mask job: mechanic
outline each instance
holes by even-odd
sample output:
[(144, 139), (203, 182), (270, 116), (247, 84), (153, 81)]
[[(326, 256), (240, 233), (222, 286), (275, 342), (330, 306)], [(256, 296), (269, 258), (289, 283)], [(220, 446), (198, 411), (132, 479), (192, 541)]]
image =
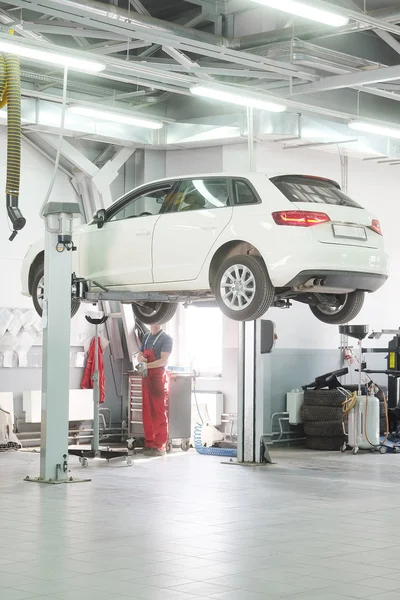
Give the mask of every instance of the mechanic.
[(142, 416), (145, 438), (145, 451), (155, 456), (161, 456), (165, 454), (168, 434), (167, 399), (166, 368), (173, 345), (173, 339), (163, 331), (160, 325), (150, 325), (150, 332), (144, 338), (137, 359), (139, 363), (144, 363), (147, 369), (142, 378)]

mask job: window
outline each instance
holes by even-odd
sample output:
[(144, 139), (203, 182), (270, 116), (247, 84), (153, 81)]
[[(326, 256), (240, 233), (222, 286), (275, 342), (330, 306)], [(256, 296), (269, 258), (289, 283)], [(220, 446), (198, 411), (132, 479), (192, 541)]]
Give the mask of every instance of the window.
[(333, 205), (355, 208), (363, 208), (341, 191), (333, 181), (304, 176), (281, 176), (270, 179), (280, 191), (285, 195), (287, 199), (294, 203), (311, 203)]
[(183, 338), (184, 354), (181, 358), (184, 364), (189, 366), (202, 374), (208, 373), (217, 374), (222, 374), (222, 314), (219, 308), (195, 306), (188, 306), (183, 312), (185, 323)]
[(228, 181), (224, 179), (196, 179), (194, 180), (186, 180), (182, 181), (177, 191), (172, 197), (168, 208), (168, 212), (184, 212), (203, 209), (212, 209), (226, 207), (229, 203), (229, 194)]
[(255, 204), (259, 202), (257, 197), (249, 185), (244, 181), (235, 181), (234, 185), (235, 187), (235, 205), (244, 205)]
[(129, 201), (108, 220), (115, 221), (133, 218), (157, 215), (160, 213), (162, 206), (173, 186), (168, 184), (168, 187), (159, 188), (147, 191), (145, 194), (137, 196), (133, 199)]

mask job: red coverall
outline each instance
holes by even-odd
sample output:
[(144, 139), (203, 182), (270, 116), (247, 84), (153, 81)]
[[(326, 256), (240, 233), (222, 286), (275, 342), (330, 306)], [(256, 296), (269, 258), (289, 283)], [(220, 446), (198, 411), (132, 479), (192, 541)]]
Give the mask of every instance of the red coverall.
[[(93, 389), (94, 386), (93, 377), (95, 369), (95, 336), (91, 342), (89, 347), (86, 365), (81, 383), (81, 389)], [(105, 391), (105, 378), (103, 356), (103, 352), (100, 338), (98, 341), (98, 365), (99, 375), (100, 397), (100, 403), (104, 403), (106, 394)]]
[[(145, 446), (149, 448), (154, 448), (163, 451), (168, 440), (167, 395), (167, 380), (164, 366), (159, 368), (149, 369), (147, 372), (147, 377), (142, 377), (142, 416), (145, 438)], [(156, 361), (156, 357), (153, 349), (154, 343), (150, 350), (143, 349), (143, 355), (149, 363)]]

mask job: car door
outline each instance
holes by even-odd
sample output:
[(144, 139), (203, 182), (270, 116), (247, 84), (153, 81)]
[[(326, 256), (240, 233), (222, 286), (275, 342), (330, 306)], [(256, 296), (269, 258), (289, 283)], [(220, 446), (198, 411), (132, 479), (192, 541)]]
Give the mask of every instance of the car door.
[(231, 183), (229, 179), (220, 176), (203, 178), (182, 180), (170, 196), (166, 204), (165, 211), (157, 221), (154, 232), (153, 245), (153, 277), (155, 283), (189, 281), (197, 278), (206, 259), (214, 243), (231, 220), (232, 214), (232, 207), (230, 202), (231, 190)]
[(162, 184), (154, 185), (132, 194), (113, 205), (107, 212), (103, 227), (99, 228), (95, 222), (84, 227), (80, 237), (79, 252), (79, 275), (87, 279), (93, 280), (107, 287), (140, 285), (152, 282), (152, 243), (155, 224), (159, 218), (165, 200), (174, 185), (174, 182), (166, 182)]

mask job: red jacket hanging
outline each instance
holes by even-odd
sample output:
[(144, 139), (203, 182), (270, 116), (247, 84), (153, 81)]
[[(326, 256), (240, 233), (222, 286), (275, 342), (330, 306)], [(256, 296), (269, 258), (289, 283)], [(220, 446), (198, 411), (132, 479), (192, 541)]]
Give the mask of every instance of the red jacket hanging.
[[(81, 389), (93, 389), (94, 385), (93, 378), (95, 370), (95, 337), (93, 337), (89, 347), (86, 365), (81, 384)], [(99, 351), (98, 356), (99, 384), (100, 390), (100, 403), (105, 402), (105, 377), (104, 370), (103, 351), (100, 338), (99, 337), (98, 344)]]

